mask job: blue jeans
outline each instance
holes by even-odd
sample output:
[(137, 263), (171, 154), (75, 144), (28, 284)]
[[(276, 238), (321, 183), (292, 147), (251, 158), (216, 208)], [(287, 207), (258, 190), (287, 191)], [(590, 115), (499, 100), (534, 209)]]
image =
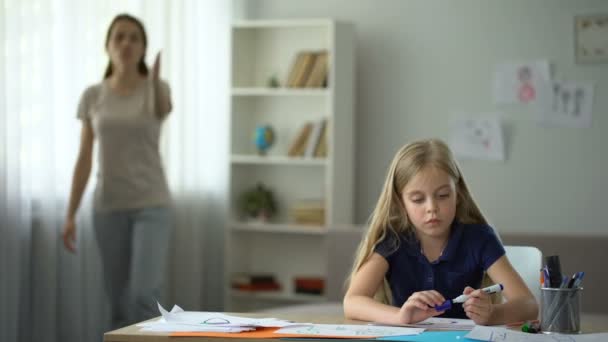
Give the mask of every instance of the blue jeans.
[(112, 329), (142, 321), (160, 315), (155, 302), (160, 302), (169, 244), (172, 221), (171, 209), (167, 207), (155, 207), (139, 209), (110, 211), (106, 212), (100, 211), (94, 213), (94, 228), (103, 266), (105, 289), (110, 300)]

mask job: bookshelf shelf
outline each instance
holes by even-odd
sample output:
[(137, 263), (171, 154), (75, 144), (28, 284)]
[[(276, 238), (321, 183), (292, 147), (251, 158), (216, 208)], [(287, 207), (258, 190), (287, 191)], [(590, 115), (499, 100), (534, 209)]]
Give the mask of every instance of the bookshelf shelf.
[(238, 299), (258, 300), (260, 299), (274, 301), (304, 302), (322, 302), (328, 300), (324, 295), (304, 294), (289, 293), (282, 291), (247, 291), (237, 290), (231, 289), (231, 296)]
[(332, 20), (323, 18), (313, 18), (309, 19), (295, 19), (279, 20), (275, 19), (271, 20), (241, 20), (233, 22), (233, 28), (238, 29), (264, 29), (275, 28), (283, 30), (291, 28), (304, 28), (308, 27), (311, 28), (328, 27), (334, 23)]
[(324, 88), (280, 88), (246, 87), (232, 88), (232, 95), (235, 96), (328, 96), (329, 94), (328, 90)]
[[(228, 226), (225, 230), (225, 311), (248, 311), (263, 308), (273, 302), (341, 300), (344, 281), (352, 263), (352, 253), (361, 236), (360, 231), (339, 228), (352, 223), (354, 190), (354, 120), (353, 115), (354, 81), (354, 30), (350, 24), (327, 19), (250, 20), (234, 23), (232, 27), (230, 142)], [(267, 223), (243, 221), (242, 194), (261, 183), (273, 193), (278, 211)], [(231, 275), (272, 274), (281, 285), (282, 292), (237, 291), (231, 288)], [(324, 279), (324, 296), (295, 294), (292, 286), (295, 278), (309, 276)], [(254, 131), (261, 125), (271, 126), (276, 140), (264, 156), (258, 155), (253, 141)], [(279, 87), (268, 87), (269, 81), (274, 79)], [(309, 225), (300, 222), (316, 222)]]
[(326, 158), (313, 158), (299, 157), (277, 156), (267, 156), (247, 155), (239, 154), (237, 155), (232, 155), (231, 160), (232, 164), (257, 165), (283, 165), (290, 166), (288, 165), (297, 166), (326, 166), (328, 162)]
[(231, 225), (232, 229), (237, 232), (275, 233), (292, 234), (319, 235), (324, 235), (328, 232), (326, 226), (309, 225), (286, 223), (282, 224), (278, 223), (259, 223), (233, 222)]

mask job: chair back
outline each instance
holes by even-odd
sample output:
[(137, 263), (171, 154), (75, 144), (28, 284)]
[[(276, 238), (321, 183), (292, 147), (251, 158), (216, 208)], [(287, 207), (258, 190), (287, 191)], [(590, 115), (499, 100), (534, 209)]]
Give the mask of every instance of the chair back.
[(538, 248), (531, 246), (513, 246), (507, 245), (505, 248), (507, 257), (514, 268), (522, 278), (536, 299), (537, 303), (540, 303), (540, 297), (541, 293), (540, 286), (540, 270), (542, 267), (542, 253)]

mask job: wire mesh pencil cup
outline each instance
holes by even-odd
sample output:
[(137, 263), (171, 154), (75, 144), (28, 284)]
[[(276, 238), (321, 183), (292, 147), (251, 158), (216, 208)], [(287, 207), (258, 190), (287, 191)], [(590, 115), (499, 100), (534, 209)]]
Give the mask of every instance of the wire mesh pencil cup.
[(580, 306), (582, 292), (583, 288), (579, 287), (573, 288), (544, 288), (541, 288), (541, 321), (540, 328), (543, 333), (557, 333), (576, 334), (581, 332), (580, 325)]

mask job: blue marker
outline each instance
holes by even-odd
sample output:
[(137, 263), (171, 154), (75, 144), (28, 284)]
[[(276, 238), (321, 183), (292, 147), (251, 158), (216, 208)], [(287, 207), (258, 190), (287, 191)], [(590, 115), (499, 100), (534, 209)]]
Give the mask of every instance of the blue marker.
[(545, 287), (548, 288), (552, 287), (551, 284), (551, 280), (549, 272), (546, 266), (544, 266), (543, 271), (545, 278)]
[[(436, 305), (435, 308), (436, 311), (443, 311), (447, 310), (451, 308), (453, 304), (460, 303), (464, 303), (471, 296), (463, 294), (451, 300), (447, 300), (440, 305)], [(480, 290), (488, 294), (500, 293), (505, 287), (501, 284), (496, 284), (482, 289)]]

